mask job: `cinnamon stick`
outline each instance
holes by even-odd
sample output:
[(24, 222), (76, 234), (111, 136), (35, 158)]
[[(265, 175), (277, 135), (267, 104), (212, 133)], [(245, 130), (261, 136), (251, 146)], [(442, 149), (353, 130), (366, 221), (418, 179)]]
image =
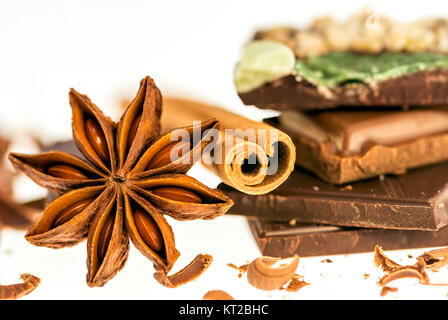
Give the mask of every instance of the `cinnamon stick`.
[(181, 98), (165, 97), (163, 101), (162, 132), (196, 121), (201, 121), (213, 117), (217, 118), (221, 122), (220, 139), (217, 145), (221, 152), (222, 157), (221, 161), (208, 161), (203, 158), (202, 164), (221, 178), (223, 182), (246, 194), (258, 195), (268, 193), (284, 182), (293, 170), (295, 161), (295, 147), (288, 135), (281, 131), (267, 124), (250, 120), (221, 108)]

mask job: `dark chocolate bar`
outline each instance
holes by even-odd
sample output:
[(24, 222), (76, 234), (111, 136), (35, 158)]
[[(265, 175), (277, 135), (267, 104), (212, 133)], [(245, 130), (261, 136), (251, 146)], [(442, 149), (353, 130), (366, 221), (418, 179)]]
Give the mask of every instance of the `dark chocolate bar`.
[(279, 257), (287, 257), (297, 254), (302, 257), (369, 252), (373, 252), (376, 245), (380, 245), (383, 249), (389, 250), (419, 248), (441, 246), (446, 246), (448, 242), (448, 226), (437, 231), (394, 230), (378, 229), (348, 228), (322, 225), (308, 225), (300, 224), (292, 226), (287, 223), (271, 222), (263, 221), (256, 218), (250, 218), (249, 221), (250, 228), (263, 255)]
[(228, 212), (232, 214), (254, 216), (269, 220), (284, 221), (295, 220), (302, 223), (314, 223), (354, 227), (398, 229), (419, 230), (436, 230), (448, 224), (448, 163), (443, 163), (422, 168), (414, 169), (403, 175), (388, 175), (341, 186), (329, 184), (302, 169), (296, 168), (287, 180), (280, 186), (269, 194), (256, 196), (247, 195), (222, 184), (218, 187), (234, 200), (234, 205)]
[(331, 111), (308, 114), (293, 112), (286, 112), (278, 117), (264, 120), (269, 124), (288, 134), (296, 147), (296, 164), (311, 171), (326, 181), (337, 184), (341, 184), (389, 173), (402, 173), (409, 169), (448, 160), (448, 110), (438, 109), (422, 109), (406, 111)]
[(247, 92), (237, 93), (245, 105), (254, 105), (259, 108), (281, 110), (311, 110), (335, 108), (340, 106), (359, 107), (392, 107), (448, 105), (448, 70), (444, 69), (431, 70), (410, 73), (399, 77), (382, 81), (375, 85), (371, 85), (363, 83), (350, 83), (325, 90), (302, 80), (297, 80), (295, 76), (290, 75), (264, 85)]

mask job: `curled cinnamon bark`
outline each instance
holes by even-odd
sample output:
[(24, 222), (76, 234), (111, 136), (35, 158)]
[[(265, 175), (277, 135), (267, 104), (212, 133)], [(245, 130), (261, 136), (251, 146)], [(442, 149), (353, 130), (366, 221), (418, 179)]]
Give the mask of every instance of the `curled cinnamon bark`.
[[(201, 162), (227, 184), (244, 193), (256, 195), (265, 194), (273, 190), (286, 180), (294, 168), (295, 158), (295, 147), (290, 137), (281, 131), (261, 122), (253, 121), (215, 106), (208, 105), (195, 101), (171, 97), (164, 99), (164, 114), (162, 118), (162, 130), (166, 131), (177, 127), (182, 123), (190, 123), (194, 121), (202, 121), (211, 117), (219, 118), (221, 125), (221, 134), (214, 153), (215, 157), (204, 157)], [(220, 153), (222, 157), (215, 156)]]

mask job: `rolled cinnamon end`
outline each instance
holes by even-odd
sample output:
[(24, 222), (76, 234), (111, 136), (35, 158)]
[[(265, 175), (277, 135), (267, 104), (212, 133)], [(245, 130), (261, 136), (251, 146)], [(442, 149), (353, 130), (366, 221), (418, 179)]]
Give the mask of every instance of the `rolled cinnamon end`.
[[(204, 156), (202, 160), (203, 165), (216, 174), (225, 183), (246, 194), (258, 195), (268, 193), (283, 183), (288, 177), (294, 168), (296, 154), (294, 145), (290, 137), (283, 132), (265, 123), (253, 121), (218, 107), (213, 106), (194, 101), (178, 98), (163, 98), (162, 132), (190, 124), (194, 121), (202, 121), (215, 116), (220, 122), (221, 126), (219, 140), (214, 151), (215, 158)], [(216, 158), (216, 153), (221, 154), (220, 158)]]

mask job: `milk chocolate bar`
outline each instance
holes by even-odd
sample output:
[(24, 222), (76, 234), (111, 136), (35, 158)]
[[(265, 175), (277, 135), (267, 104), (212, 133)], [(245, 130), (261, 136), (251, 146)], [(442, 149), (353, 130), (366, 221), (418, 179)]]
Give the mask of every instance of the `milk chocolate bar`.
[(373, 252), (376, 245), (380, 245), (383, 249), (388, 250), (419, 248), (441, 246), (446, 246), (448, 239), (448, 226), (436, 231), (394, 230), (378, 229), (349, 228), (321, 225), (313, 225), (299, 224), (292, 226), (287, 223), (271, 222), (260, 220), (252, 217), (249, 221), (250, 228), (263, 255), (279, 257), (287, 257), (297, 254), (302, 257), (356, 253), (367, 252)]
[(409, 169), (448, 160), (448, 110), (440, 109), (420, 109), (404, 111), (355, 111), (343, 110), (307, 113), (291, 112), (284, 112), (279, 117), (264, 120), (268, 123), (287, 133), (292, 139), (296, 147), (296, 164), (311, 171), (327, 182), (341, 184), (389, 173), (402, 173)]
[(305, 170), (296, 168), (285, 183), (269, 194), (257, 196), (249, 196), (223, 185), (218, 186), (224, 192), (234, 201), (234, 205), (228, 212), (233, 214), (258, 217), (266, 220), (285, 221), (295, 220), (300, 223), (325, 224), (338, 226), (393, 229), (424, 230), (437, 230), (448, 224), (448, 163), (435, 165), (411, 170), (407, 173), (399, 176), (391, 175), (384, 176), (342, 186), (332, 185), (321, 180)]

